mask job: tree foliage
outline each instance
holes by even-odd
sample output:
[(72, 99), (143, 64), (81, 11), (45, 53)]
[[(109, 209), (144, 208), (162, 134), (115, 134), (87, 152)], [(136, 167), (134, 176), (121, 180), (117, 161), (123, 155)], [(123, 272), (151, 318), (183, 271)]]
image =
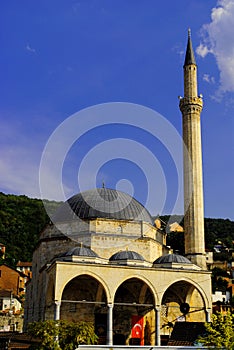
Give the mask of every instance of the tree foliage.
[[(213, 250), (214, 246), (218, 241), (222, 242), (223, 247), (233, 248), (234, 234), (234, 222), (228, 219), (222, 219), (204, 218), (205, 242), (206, 249)], [(183, 216), (174, 215), (170, 216), (166, 215), (159, 218), (165, 223), (165, 227), (167, 234), (167, 245), (171, 246), (174, 251), (178, 251), (180, 254), (184, 254), (184, 236), (183, 232), (169, 232), (169, 223), (177, 222), (183, 226)], [(223, 251), (220, 253), (214, 254), (214, 260), (229, 260), (230, 256), (227, 251)]]
[[(0, 242), (6, 245), (6, 257), (5, 262), (14, 268), (18, 261), (32, 261), (32, 252), (38, 240), (38, 236), (43, 227), (49, 222), (49, 218), (47, 214), (42, 201), (38, 199), (32, 199), (25, 196), (7, 195), (3, 193), (0, 193)], [(58, 202), (48, 201), (49, 206), (55, 209), (59, 204)]]
[(234, 315), (229, 312), (225, 315), (221, 314), (222, 313), (213, 314), (211, 323), (206, 323), (205, 325), (206, 331), (206, 335), (198, 338), (198, 342), (199, 342), (206, 346), (210, 347), (214, 347), (215, 349), (219, 349), (234, 350)]
[(229, 274), (226, 272), (227, 271), (220, 268), (216, 267), (212, 270), (212, 277), (211, 275), (212, 281), (212, 291), (214, 294), (216, 290), (225, 292), (227, 288), (228, 285), (228, 281), (224, 278), (230, 278)]
[(208, 249), (212, 249), (214, 244), (218, 241), (222, 241), (222, 243), (228, 247), (232, 247), (232, 242), (234, 239), (234, 222), (229, 220), (230, 219), (219, 219), (205, 218), (204, 224), (205, 226), (205, 235), (206, 245)]
[(89, 345), (97, 343), (98, 338), (94, 331), (94, 327), (90, 323), (84, 322), (80, 322), (76, 323), (63, 320), (59, 321), (47, 320), (48, 321), (35, 322), (28, 325), (28, 334), (35, 336), (41, 339), (41, 344), (38, 350), (72, 350), (76, 348), (79, 344), (85, 344)]

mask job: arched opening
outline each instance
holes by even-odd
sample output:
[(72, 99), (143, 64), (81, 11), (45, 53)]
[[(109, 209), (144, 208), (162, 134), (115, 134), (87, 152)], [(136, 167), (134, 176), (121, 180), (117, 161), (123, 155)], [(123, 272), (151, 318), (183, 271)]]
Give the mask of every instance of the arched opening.
[(88, 275), (81, 275), (72, 279), (65, 287), (62, 294), (60, 317), (63, 320), (67, 320), (75, 322), (83, 321), (92, 323), (94, 325), (96, 334), (99, 336), (99, 343), (106, 344), (107, 328), (107, 299), (106, 294), (104, 288), (100, 282), (96, 279)]
[(206, 316), (205, 303), (202, 295), (198, 289), (192, 284), (186, 281), (178, 281), (170, 286), (165, 292), (163, 296), (161, 308), (161, 335), (171, 336), (170, 335), (177, 322), (206, 322)]
[(122, 283), (118, 288), (115, 294), (114, 302), (113, 321), (113, 343), (117, 345), (151, 345), (155, 343), (155, 302), (153, 294), (148, 285), (143, 281), (137, 278), (131, 278)]

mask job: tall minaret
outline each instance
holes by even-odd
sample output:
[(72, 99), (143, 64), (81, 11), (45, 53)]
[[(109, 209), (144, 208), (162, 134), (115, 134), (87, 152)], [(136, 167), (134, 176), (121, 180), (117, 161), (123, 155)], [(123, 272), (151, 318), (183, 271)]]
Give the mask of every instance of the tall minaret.
[(197, 67), (193, 50), (190, 29), (188, 32), (188, 40), (184, 66), (184, 97), (180, 99), (180, 109), (182, 113), (183, 121), (184, 160), (184, 208), (185, 212), (184, 221), (185, 243), (185, 254), (193, 263), (199, 266), (203, 269), (206, 269), (205, 245), (204, 238), (204, 219), (203, 196), (202, 155), (201, 139), (200, 116), (202, 110), (203, 104), (201, 96), (198, 96), (197, 87)]

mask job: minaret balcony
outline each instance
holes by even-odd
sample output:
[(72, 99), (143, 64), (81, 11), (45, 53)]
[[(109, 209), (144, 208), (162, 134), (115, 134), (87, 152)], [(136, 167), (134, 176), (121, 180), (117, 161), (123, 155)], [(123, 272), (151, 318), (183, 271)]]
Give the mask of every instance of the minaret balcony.
[(185, 98), (181, 98), (180, 101), (179, 106), (182, 113), (192, 113), (190, 112), (197, 113), (201, 113), (203, 106), (203, 101), (201, 97), (183, 97)]

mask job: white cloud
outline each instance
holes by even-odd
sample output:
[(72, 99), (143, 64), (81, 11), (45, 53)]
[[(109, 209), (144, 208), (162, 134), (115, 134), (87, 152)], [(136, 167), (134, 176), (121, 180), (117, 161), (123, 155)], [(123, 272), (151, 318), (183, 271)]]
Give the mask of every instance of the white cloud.
[(37, 53), (35, 52), (37, 51), (28, 44), (26, 46), (26, 50), (33, 53)]
[(212, 53), (212, 50), (208, 49), (209, 48), (205, 45), (201, 43), (200, 44), (199, 46), (198, 46), (196, 50), (197, 54), (201, 56), (203, 59), (208, 53)]
[(220, 73), (220, 84), (218, 93), (222, 94), (226, 92), (234, 92), (234, 42), (233, 38), (234, 28), (234, 0), (219, 0), (216, 7), (212, 9), (211, 16), (211, 23), (203, 25), (203, 42), (199, 46), (196, 51), (201, 57), (205, 57), (209, 53), (214, 54)]
[(209, 75), (210, 74), (204, 74), (203, 76), (203, 80), (207, 82), (207, 83), (214, 84), (215, 82), (215, 78), (214, 77)]

